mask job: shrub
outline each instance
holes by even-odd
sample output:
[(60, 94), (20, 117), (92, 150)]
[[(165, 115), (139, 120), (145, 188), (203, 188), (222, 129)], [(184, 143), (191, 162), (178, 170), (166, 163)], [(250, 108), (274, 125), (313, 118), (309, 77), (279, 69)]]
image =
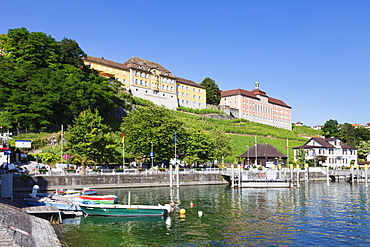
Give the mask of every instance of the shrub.
[(101, 172), (101, 169), (92, 169), (93, 172)]

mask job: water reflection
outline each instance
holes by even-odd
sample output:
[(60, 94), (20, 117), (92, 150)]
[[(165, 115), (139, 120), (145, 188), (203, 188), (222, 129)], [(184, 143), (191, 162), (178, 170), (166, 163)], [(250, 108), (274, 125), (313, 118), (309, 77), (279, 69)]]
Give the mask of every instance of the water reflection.
[[(189, 186), (171, 189), (167, 188), (150, 188), (99, 190), (99, 194), (116, 194), (123, 203), (127, 202), (127, 193), (131, 190), (131, 204), (164, 204), (174, 200), (177, 210), (167, 218), (148, 219), (105, 218), (99, 219), (93, 216), (83, 219), (79, 225), (67, 224), (63, 225), (65, 239), (69, 246), (130, 246), (232, 246), (287, 245), (301, 246), (314, 245), (340, 246), (347, 245), (368, 245), (370, 240), (369, 190), (363, 184), (333, 183), (327, 186), (325, 182), (301, 183), (301, 188), (280, 188), (258, 189), (253, 188), (233, 189), (227, 186)], [(185, 217), (181, 217), (178, 211), (181, 207), (187, 210)], [(202, 218), (198, 216), (199, 211), (203, 212)], [(191, 201), (195, 207), (190, 206)]]

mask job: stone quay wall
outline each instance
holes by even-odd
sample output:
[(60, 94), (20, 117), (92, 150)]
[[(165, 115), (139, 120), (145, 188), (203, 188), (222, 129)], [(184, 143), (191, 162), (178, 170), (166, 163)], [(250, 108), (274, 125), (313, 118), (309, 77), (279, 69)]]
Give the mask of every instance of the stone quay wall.
[[(157, 174), (124, 174), (90, 175), (74, 175), (54, 176), (56, 175), (48, 176), (33, 176), (26, 178), (21, 176), (13, 178), (13, 190), (19, 192), (23, 191), (30, 192), (35, 184), (39, 186), (41, 191), (49, 191), (59, 189), (80, 189), (86, 187), (98, 189), (101, 188), (121, 188), (144, 187), (170, 186), (170, 175), (165, 173), (163, 174), (159, 173)], [(218, 173), (184, 173), (186, 174), (179, 173), (179, 182), (180, 186), (191, 185), (204, 185), (223, 184), (227, 184), (227, 181), (223, 179), (222, 175)], [(172, 179), (173, 187), (177, 186), (177, 181)]]
[(2, 199), (0, 199), (0, 246), (43, 246), (58, 247), (62, 245), (51, 223), (45, 219), (39, 218), (35, 216), (29, 215), (20, 208), (4, 203)]

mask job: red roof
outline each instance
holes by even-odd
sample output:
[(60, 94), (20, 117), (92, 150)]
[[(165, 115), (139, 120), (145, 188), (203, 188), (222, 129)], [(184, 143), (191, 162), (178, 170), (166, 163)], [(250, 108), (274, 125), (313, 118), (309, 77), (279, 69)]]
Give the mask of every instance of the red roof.
[(222, 91), (221, 93), (221, 97), (227, 97), (236, 95), (240, 95), (259, 100), (259, 98), (255, 95), (260, 95), (264, 96), (268, 98), (268, 102), (272, 104), (279, 105), (285, 107), (292, 108), (286, 104), (281, 100), (273, 98), (267, 96), (265, 92), (258, 89), (254, 89), (253, 91), (249, 91), (242, 89), (234, 89), (232, 90)]

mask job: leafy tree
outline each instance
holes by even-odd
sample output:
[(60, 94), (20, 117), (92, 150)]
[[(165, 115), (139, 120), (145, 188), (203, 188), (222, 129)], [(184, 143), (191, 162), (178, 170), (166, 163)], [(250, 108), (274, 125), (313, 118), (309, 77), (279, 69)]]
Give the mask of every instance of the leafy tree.
[(304, 162), (306, 158), (307, 151), (306, 150), (302, 148), (303, 149), (299, 149), (297, 153), (295, 158), (298, 164), (304, 164)]
[(28, 128), (32, 130), (39, 130), (62, 124), (70, 124), (78, 114), (88, 108), (97, 109), (104, 118), (108, 118), (116, 106), (129, 107), (130, 103), (129, 93), (119, 91), (120, 85), (117, 81), (111, 81), (106, 78), (99, 76), (98, 72), (83, 65), (82, 57), (86, 55), (74, 40), (64, 38), (61, 42), (57, 42), (51, 37), (43, 33), (33, 33), (24, 28), (9, 30), (7, 35), (0, 36), (0, 48), (5, 56), (0, 56), (0, 108), (10, 113), (10, 125), (14, 128)]
[(215, 82), (215, 81), (208, 77), (207, 76), (200, 84), (200, 85), (206, 88), (206, 103), (208, 104), (219, 105), (221, 97), (221, 93), (220, 93), (218, 85)]
[(357, 145), (362, 141), (369, 141), (370, 139), (370, 130), (365, 128), (364, 126), (360, 126), (355, 129), (355, 133), (356, 145)]
[(232, 155), (235, 151), (235, 147), (231, 143), (231, 138), (229, 135), (225, 134), (225, 132), (219, 129), (214, 129), (210, 131), (210, 135), (212, 139), (213, 143), (213, 149), (209, 151), (212, 153), (211, 158), (213, 160), (217, 159), (220, 160), (224, 157)]
[(149, 160), (149, 154), (151, 151), (151, 142), (153, 142), (153, 149), (155, 154), (154, 161), (158, 161), (160, 162), (164, 160), (168, 161), (170, 158), (174, 158), (174, 150), (175, 146), (174, 139), (174, 134), (176, 133), (178, 142), (176, 146), (177, 148), (177, 153), (183, 152), (184, 132), (183, 128), (183, 123), (178, 120), (177, 119), (174, 112), (161, 106), (157, 106), (145, 107), (139, 106), (126, 117), (124, 117), (121, 126), (122, 131), (125, 135), (125, 153), (127, 149), (127, 155), (132, 154), (136, 157), (145, 157)]
[(358, 158), (361, 160), (366, 160), (366, 155), (370, 153), (370, 141), (360, 141), (358, 147), (358, 152), (357, 150)]
[(324, 125), (321, 130), (323, 135), (327, 138), (332, 137), (338, 137), (339, 129), (339, 125), (337, 121), (338, 120), (329, 119), (331, 120), (326, 121)]
[(340, 125), (339, 130), (338, 137), (340, 137), (340, 139), (348, 145), (352, 147), (354, 147), (356, 143), (355, 129), (351, 124), (347, 123)]
[(0, 48), (5, 56), (14, 59), (15, 62), (20, 64), (25, 63), (34, 69), (45, 68), (62, 62), (61, 52), (59, 43), (53, 38), (41, 32), (30, 32), (25, 28), (20, 28), (18, 29), (10, 29), (6, 35), (0, 36)]
[(79, 46), (79, 44), (75, 41), (71, 39), (64, 38), (60, 43), (60, 45), (64, 62), (64, 63), (72, 65), (76, 67), (83, 67), (84, 65), (82, 58), (86, 58), (87, 55), (84, 52)]
[(112, 161), (112, 157), (120, 154), (116, 152), (116, 141), (113, 136), (110, 127), (102, 123), (104, 119), (99, 114), (97, 110), (93, 112), (89, 109), (80, 114), (74, 121), (72, 125), (68, 126), (68, 130), (65, 135), (66, 141), (66, 151), (72, 155), (78, 155), (86, 157), (86, 160), (91, 160), (98, 163), (107, 163)]
[[(214, 142), (210, 132), (207, 132), (202, 129), (198, 127), (195, 127), (187, 131), (185, 154), (186, 160), (190, 162), (198, 161), (199, 162), (203, 163), (208, 161), (213, 158), (212, 157), (212, 152), (214, 149)], [(193, 163), (189, 163), (190, 165)]]

